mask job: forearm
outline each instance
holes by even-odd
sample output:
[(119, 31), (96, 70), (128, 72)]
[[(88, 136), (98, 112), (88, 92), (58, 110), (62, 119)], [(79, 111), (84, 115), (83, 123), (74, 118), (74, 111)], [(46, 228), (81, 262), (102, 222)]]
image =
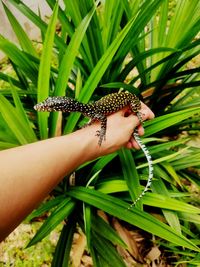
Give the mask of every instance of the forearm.
[(72, 134), (61, 137), (54, 138), (23, 146), (12, 149), (1, 151), (0, 156), (0, 164), (1, 174), (0, 181), (1, 185), (0, 190), (0, 241), (20, 223), (22, 219), (30, 213), (48, 194), (61, 180), (64, 176), (72, 171), (81, 164), (95, 157), (95, 144), (96, 138), (91, 135), (89, 131), (94, 131), (93, 126), (89, 129), (83, 129)]

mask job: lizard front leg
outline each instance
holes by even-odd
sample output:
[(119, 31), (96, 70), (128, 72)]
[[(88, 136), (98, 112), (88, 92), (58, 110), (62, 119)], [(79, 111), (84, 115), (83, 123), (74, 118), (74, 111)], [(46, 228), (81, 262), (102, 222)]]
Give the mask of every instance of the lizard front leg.
[(98, 113), (94, 115), (92, 114), (86, 114), (86, 116), (90, 117), (90, 120), (80, 128), (84, 128), (92, 124), (96, 121), (100, 121), (101, 123), (101, 129), (96, 131), (96, 136), (100, 138), (99, 139), (98, 143), (100, 147), (103, 141), (104, 139), (105, 141), (106, 136), (107, 120), (107, 119), (106, 115), (105, 115)]
[(105, 142), (106, 136), (107, 123), (107, 119), (106, 115), (100, 114), (96, 114), (95, 117), (95, 119), (101, 122), (101, 129), (96, 131), (96, 136), (100, 137), (99, 138), (99, 139), (98, 143), (100, 147), (101, 146), (103, 139)]

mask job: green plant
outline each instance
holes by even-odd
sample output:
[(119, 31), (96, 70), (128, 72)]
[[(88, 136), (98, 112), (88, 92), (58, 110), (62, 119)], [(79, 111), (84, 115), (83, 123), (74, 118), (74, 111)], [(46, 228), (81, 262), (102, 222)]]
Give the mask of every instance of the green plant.
[[(10, 76), (0, 72), (0, 78), (10, 84), (10, 89), (1, 89), (0, 104), (1, 149), (24, 144), (52, 136), (58, 132), (69, 133), (81, 125), (84, 119), (78, 114), (63, 114), (61, 125), (56, 114), (39, 113), (38, 118), (33, 110), (34, 104), (50, 95), (68, 95), (84, 102), (97, 99), (106, 94), (124, 88), (140, 96), (156, 113), (156, 117), (153, 121), (145, 122), (145, 132), (144, 141), (148, 146), (152, 155), (155, 170), (152, 189), (133, 210), (128, 210), (129, 203), (139, 195), (142, 190), (140, 183), (147, 179), (147, 163), (141, 151), (122, 150), (85, 164), (76, 170), (76, 186), (70, 187), (67, 177), (53, 192), (54, 198), (41, 206), (32, 216), (38, 216), (47, 211), (52, 212), (30, 243), (29, 246), (41, 240), (55, 227), (64, 220), (68, 222), (63, 227), (55, 253), (52, 266), (64, 266), (69, 263), (69, 257), (73, 236), (77, 223), (87, 237), (87, 247), (92, 257), (94, 266), (126, 266), (115, 245), (128, 249), (126, 245), (108, 223), (107, 225), (98, 214), (99, 209), (136, 227), (159, 237), (156, 242), (182, 256), (181, 247), (185, 247), (190, 259), (196, 256), (189, 251), (199, 251), (193, 229), (197, 229), (200, 221), (198, 203), (188, 191), (185, 180), (200, 188), (196, 172), (189, 172), (188, 167), (200, 167), (200, 150), (187, 145), (190, 135), (173, 140), (178, 134), (184, 131), (189, 133), (199, 129), (200, 93), (199, 67), (188, 68), (188, 63), (199, 54), (200, 41), (197, 37), (200, 26), (199, 10), (200, 4), (199, 0), (177, 0), (175, 7), (171, 8), (167, 0), (134, 0), (86, 1), (80, 0), (64, 1), (64, 10), (53, 0), (45, 0), (54, 11), (48, 25), (34, 13), (20, 0), (8, 0), (34, 23), (41, 30), (43, 41), (43, 48), (41, 57), (9, 9), (3, 4), (7, 16), (20, 43), (20, 48), (0, 35), (0, 48), (10, 59), (15, 75)], [(161, 216), (166, 223), (162, 222), (151, 215), (153, 211)], [(55, 33), (57, 17), (61, 26), (60, 34)], [(56, 63), (52, 67), (52, 56)]]

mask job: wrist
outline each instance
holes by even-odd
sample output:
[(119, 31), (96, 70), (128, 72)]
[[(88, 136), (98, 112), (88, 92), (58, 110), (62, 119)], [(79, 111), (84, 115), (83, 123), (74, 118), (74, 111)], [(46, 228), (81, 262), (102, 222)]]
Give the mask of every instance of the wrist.
[(106, 137), (103, 141), (100, 147), (99, 143), (98, 145), (99, 137), (95, 134), (97, 134), (97, 132), (100, 128), (100, 123), (97, 122), (85, 128), (81, 129), (74, 133), (78, 133), (79, 142), (81, 145), (80, 149), (81, 149), (83, 156), (84, 154), (83, 160), (84, 162), (93, 160), (94, 159), (107, 154), (112, 153), (119, 149), (121, 146), (116, 145), (116, 143), (112, 141), (108, 135)]
[(95, 123), (91, 125), (81, 129), (75, 132), (74, 134), (77, 134), (77, 141), (80, 145), (80, 151), (83, 156), (82, 160), (84, 161), (82, 163), (93, 160), (94, 159), (100, 156), (104, 153), (104, 148), (103, 150), (101, 145), (100, 147), (98, 144), (98, 137), (96, 136), (96, 132), (99, 128), (100, 127), (99, 123)]

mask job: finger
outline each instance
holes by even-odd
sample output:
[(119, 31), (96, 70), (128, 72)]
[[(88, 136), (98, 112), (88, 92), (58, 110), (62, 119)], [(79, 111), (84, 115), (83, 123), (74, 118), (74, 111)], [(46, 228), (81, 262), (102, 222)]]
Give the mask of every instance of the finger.
[(139, 150), (140, 148), (140, 146), (139, 145), (133, 137), (131, 137), (127, 145), (128, 148), (133, 148)]
[(138, 133), (140, 136), (144, 135), (144, 131), (145, 133), (144, 128), (141, 124), (139, 126), (138, 124), (137, 131), (138, 129)]
[(137, 115), (133, 114), (131, 110), (131, 112), (127, 117), (126, 115), (127, 124), (131, 125), (129, 126), (132, 127), (132, 132), (133, 132), (135, 128), (140, 126), (141, 123)]
[[(148, 106), (146, 106), (142, 101), (141, 103), (141, 107), (140, 112), (143, 120), (147, 120), (152, 119), (155, 117), (154, 113), (152, 112)], [(123, 108), (117, 112), (115, 113), (117, 113), (124, 117), (127, 117), (133, 113), (129, 106), (127, 106)]]
[(129, 141), (126, 145), (125, 147), (129, 149), (133, 148), (132, 145), (133, 144)]
[(141, 103), (141, 107), (140, 112), (142, 116), (142, 119), (145, 120), (149, 120), (154, 118), (155, 116), (154, 114), (148, 106), (146, 106), (142, 101)]

